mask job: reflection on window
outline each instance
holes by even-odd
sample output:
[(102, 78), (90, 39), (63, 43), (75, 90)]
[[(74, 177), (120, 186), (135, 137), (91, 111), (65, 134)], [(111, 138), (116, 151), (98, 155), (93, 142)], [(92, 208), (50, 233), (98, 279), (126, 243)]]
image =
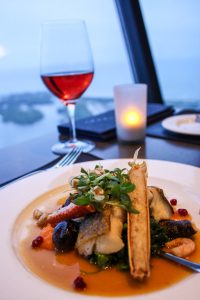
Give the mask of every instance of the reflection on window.
[(185, 104), (189, 107), (191, 107), (198, 104), (200, 99), (200, 86), (199, 82), (200, 72), (200, 17), (199, 19), (200, 4), (200, 0), (192, 0), (188, 1), (184, 0), (169, 1), (151, 0), (140, 0), (141, 7), (143, 12), (144, 19), (154, 58), (162, 91), (163, 96), (166, 101), (178, 104)]

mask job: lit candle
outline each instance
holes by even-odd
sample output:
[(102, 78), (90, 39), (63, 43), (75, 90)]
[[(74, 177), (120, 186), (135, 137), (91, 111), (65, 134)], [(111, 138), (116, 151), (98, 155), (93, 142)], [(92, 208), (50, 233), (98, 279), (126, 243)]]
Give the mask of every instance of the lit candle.
[(141, 122), (142, 122), (142, 118), (141, 113), (136, 110), (133, 110), (133, 108), (131, 108), (129, 109), (122, 114), (121, 119), (122, 124), (124, 124), (124, 126), (128, 128), (128, 127), (132, 128), (130, 127), (136, 127), (140, 126)]
[(126, 142), (135, 141), (139, 141), (143, 140), (145, 136), (146, 122), (146, 116), (147, 94), (147, 86), (144, 84), (134, 84), (132, 85), (122, 85), (114, 87), (115, 111), (116, 126), (117, 132), (117, 136), (120, 141), (128, 141)]

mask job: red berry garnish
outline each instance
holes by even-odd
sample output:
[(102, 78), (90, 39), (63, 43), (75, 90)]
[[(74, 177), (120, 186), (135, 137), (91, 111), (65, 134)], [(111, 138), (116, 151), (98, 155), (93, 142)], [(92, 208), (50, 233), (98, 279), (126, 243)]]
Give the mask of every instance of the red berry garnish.
[(176, 206), (177, 204), (177, 200), (175, 199), (171, 199), (170, 201), (171, 205)]
[(37, 248), (41, 245), (43, 241), (43, 237), (41, 236), (37, 236), (32, 242), (32, 248)]
[(179, 215), (183, 216), (187, 216), (188, 215), (188, 211), (185, 209), (180, 208), (179, 210), (178, 208), (178, 211)]
[(87, 286), (85, 282), (81, 276), (78, 276), (74, 281), (74, 288), (80, 290), (84, 290), (86, 287)]

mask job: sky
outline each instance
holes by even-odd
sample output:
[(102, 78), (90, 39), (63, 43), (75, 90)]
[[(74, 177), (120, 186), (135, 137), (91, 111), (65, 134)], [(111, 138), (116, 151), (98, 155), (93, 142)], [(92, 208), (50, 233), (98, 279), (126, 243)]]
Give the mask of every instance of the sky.
[(176, 59), (192, 57), (193, 58), (200, 58), (200, 21), (199, 17), (200, 7), (200, 0), (161, 0), (141, 0), (141, 4), (145, 18), (146, 23), (146, 27), (152, 29), (148, 31), (152, 44), (157, 44), (154, 47), (160, 58), (172, 58)]
[(158, 0), (141, 0), (141, 6), (154, 60), (164, 100), (174, 101), (199, 102), (200, 98), (200, 84), (199, 80), (200, 76), (200, 20), (199, 16), (200, 8), (200, 0), (166, 0), (162, 1)]

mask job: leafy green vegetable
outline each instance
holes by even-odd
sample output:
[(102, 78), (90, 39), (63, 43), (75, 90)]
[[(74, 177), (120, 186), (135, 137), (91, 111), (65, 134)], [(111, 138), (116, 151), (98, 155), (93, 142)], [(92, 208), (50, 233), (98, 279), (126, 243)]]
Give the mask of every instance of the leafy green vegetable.
[(95, 264), (101, 269), (105, 269), (113, 265), (112, 264), (111, 262), (112, 260), (112, 255), (107, 255), (99, 253), (97, 253), (93, 254), (90, 258), (90, 262)]
[(124, 193), (128, 193), (132, 192), (135, 188), (135, 185), (129, 182), (123, 182), (120, 186), (120, 191)]
[(166, 233), (166, 232), (165, 228), (161, 227), (157, 221), (153, 218), (150, 219), (151, 233), (151, 254), (152, 256), (156, 256), (160, 254), (162, 248), (164, 247), (165, 243), (169, 241), (170, 240)]
[(74, 201), (76, 205), (83, 206), (81, 205), (86, 205), (90, 204), (91, 200), (91, 195), (89, 194), (85, 194), (87, 195), (80, 195), (76, 197)]
[(81, 168), (81, 173), (88, 175), (88, 172), (83, 168)]
[(78, 191), (73, 200), (76, 205), (86, 205), (90, 204), (94, 206), (96, 210), (100, 211), (107, 205), (115, 205), (120, 207), (124, 209), (129, 212), (138, 213), (132, 206), (130, 200), (129, 193), (135, 189), (135, 185), (130, 182), (128, 178), (128, 173), (126, 169), (122, 169), (116, 168), (112, 171), (107, 170), (102, 168), (101, 166), (97, 165), (93, 171), (87, 171), (83, 168), (81, 168), (81, 174), (75, 178), (77, 183), (76, 187)]

